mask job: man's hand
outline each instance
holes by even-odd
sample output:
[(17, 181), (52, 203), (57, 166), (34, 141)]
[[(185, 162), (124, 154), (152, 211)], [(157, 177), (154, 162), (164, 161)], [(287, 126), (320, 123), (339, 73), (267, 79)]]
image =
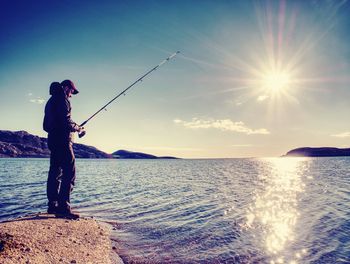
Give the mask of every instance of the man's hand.
[(83, 137), (86, 133), (85, 128), (81, 126), (80, 125), (78, 132), (78, 134), (79, 138)]

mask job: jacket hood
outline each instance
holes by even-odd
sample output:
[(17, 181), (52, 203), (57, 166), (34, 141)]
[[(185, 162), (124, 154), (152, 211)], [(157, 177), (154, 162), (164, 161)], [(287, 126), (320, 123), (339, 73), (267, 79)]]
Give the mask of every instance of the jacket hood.
[(50, 95), (55, 96), (64, 96), (64, 92), (62, 87), (60, 83), (58, 82), (52, 82), (50, 86), (49, 91)]

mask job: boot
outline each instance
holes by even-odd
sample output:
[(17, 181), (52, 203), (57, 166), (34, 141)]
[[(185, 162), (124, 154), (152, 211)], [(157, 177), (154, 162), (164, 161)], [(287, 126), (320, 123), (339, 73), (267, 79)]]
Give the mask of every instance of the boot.
[(64, 208), (58, 207), (55, 214), (56, 217), (61, 218), (73, 219), (73, 220), (81, 218), (79, 214), (72, 211), (71, 210), (70, 208)]
[(52, 201), (54, 202), (49, 202), (48, 205), (47, 213), (50, 214), (56, 214), (58, 208), (57, 203), (56, 201)]

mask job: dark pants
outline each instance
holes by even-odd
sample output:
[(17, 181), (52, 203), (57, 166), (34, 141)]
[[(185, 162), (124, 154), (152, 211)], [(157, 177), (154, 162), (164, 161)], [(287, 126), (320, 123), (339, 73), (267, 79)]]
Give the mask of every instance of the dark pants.
[(63, 209), (70, 209), (70, 194), (73, 189), (74, 184), (75, 180), (75, 158), (72, 146), (72, 142), (63, 142), (51, 140), (49, 135), (48, 146), (51, 152), (50, 161), (50, 167), (48, 175), (47, 187), (47, 191), (48, 203), (49, 207), (58, 204), (59, 207)]

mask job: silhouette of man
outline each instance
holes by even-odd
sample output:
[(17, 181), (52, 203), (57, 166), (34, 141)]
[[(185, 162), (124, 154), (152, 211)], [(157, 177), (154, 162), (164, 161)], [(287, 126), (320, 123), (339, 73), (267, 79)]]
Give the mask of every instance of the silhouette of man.
[(71, 118), (71, 107), (69, 99), (73, 94), (79, 93), (73, 82), (65, 79), (62, 83), (54, 82), (50, 85), (50, 91), (51, 97), (48, 101), (45, 107), (45, 115), (43, 125), (44, 130), (48, 133), (48, 147), (51, 153), (50, 158), (50, 166), (47, 183), (48, 213), (61, 217), (75, 219), (79, 218), (79, 214), (72, 212), (70, 204), (70, 195), (75, 182), (75, 158), (72, 145), (73, 136), (74, 132), (82, 132), (84, 128), (79, 126)]

